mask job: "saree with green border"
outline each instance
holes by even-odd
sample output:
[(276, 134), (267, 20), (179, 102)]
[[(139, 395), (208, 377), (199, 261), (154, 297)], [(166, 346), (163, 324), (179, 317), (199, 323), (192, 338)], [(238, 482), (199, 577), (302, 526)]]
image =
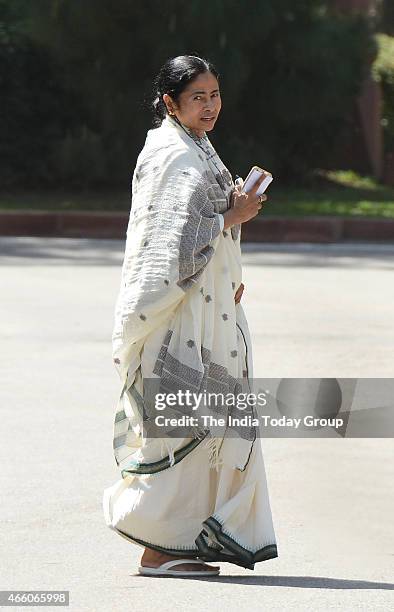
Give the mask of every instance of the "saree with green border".
[[(225, 398), (237, 398), (253, 391), (253, 365), (250, 333), (242, 305), (233, 299), (242, 279), (240, 225), (223, 232), (221, 214), (229, 208), (234, 184), (230, 173), (218, 156), (206, 134), (199, 138), (187, 127), (167, 115), (159, 128), (149, 130), (133, 174), (131, 208), (113, 334), (113, 359), (121, 381), (121, 389), (115, 411), (113, 439), (114, 455), (123, 479), (104, 493), (104, 510), (108, 526), (135, 542), (168, 551), (190, 551), (205, 559), (226, 560), (252, 569), (255, 561), (277, 556), (262, 455), (253, 405), (243, 405), (243, 415), (249, 418), (249, 426), (232, 424), (228, 418), (236, 409), (225, 401), (214, 405), (204, 399), (201, 404), (203, 413), (213, 418), (224, 417), (226, 424), (221, 430), (200, 423), (166, 429), (162, 436), (154, 426), (157, 393), (192, 392), (195, 398), (207, 391)], [(166, 408), (166, 417), (193, 414), (196, 408), (177, 405)]]

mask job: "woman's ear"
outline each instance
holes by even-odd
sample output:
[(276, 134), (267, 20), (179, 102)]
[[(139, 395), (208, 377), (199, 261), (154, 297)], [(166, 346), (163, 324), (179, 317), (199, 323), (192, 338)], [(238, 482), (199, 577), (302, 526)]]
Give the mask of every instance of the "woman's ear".
[(171, 115), (175, 114), (174, 113), (174, 106), (173, 102), (171, 98), (168, 94), (163, 94), (163, 100), (167, 108), (168, 113)]

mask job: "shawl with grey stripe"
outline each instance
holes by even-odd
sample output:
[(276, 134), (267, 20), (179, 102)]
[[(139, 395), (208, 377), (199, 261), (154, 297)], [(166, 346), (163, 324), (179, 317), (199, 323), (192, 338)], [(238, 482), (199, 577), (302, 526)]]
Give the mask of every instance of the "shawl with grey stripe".
[[(153, 399), (158, 392), (175, 393), (179, 390), (201, 393), (207, 391), (228, 395), (251, 391), (250, 380), (253, 375), (250, 337), (247, 323), (241, 304), (235, 304), (234, 295), (242, 280), (240, 238), (240, 225), (233, 226), (230, 231), (221, 231), (218, 213), (227, 211), (234, 185), (231, 175), (220, 159), (205, 133), (201, 139), (185, 126), (168, 116), (159, 128), (149, 130), (144, 146), (138, 158), (132, 181), (132, 201), (113, 332), (113, 358), (122, 383), (122, 388), (116, 409), (114, 427), (114, 450), (116, 460), (124, 476), (129, 473), (149, 473), (171, 466), (204, 440), (211, 450), (212, 467), (223, 461), (238, 469), (245, 470), (256, 433), (255, 426), (228, 426), (219, 434), (212, 427), (191, 426), (166, 428), (164, 437), (155, 429)], [(151, 378), (143, 380), (141, 373), (141, 351), (147, 340), (165, 321), (167, 330), (163, 342), (153, 357), (155, 364)], [(227, 419), (233, 408), (220, 405), (205, 405), (202, 413)], [(177, 405), (165, 409), (164, 416), (197, 415), (196, 411)], [(256, 416), (252, 407), (247, 407), (240, 416)]]

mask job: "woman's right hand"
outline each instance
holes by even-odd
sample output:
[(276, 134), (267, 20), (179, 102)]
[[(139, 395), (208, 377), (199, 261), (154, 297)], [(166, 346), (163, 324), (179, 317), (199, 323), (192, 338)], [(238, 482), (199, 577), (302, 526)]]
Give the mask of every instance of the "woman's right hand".
[(262, 206), (260, 200), (265, 201), (268, 199), (266, 193), (259, 196), (255, 195), (260, 185), (267, 175), (263, 174), (248, 193), (243, 192), (241, 187), (238, 186), (233, 192), (232, 197), (232, 207), (224, 213), (224, 230), (236, 224), (239, 224), (248, 221), (257, 215)]

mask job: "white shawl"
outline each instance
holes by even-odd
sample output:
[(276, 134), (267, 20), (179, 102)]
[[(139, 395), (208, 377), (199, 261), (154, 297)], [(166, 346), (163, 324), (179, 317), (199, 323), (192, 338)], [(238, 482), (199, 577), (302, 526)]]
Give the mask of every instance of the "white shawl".
[[(234, 297), (242, 279), (240, 239), (240, 224), (221, 232), (219, 214), (228, 210), (234, 185), (230, 172), (221, 161), (205, 133), (200, 139), (190, 129), (167, 116), (160, 127), (148, 131), (145, 144), (137, 160), (132, 181), (132, 198), (119, 295), (116, 303), (113, 336), (113, 359), (122, 383), (122, 388), (115, 413), (113, 445), (116, 462), (121, 468), (123, 478), (132, 473), (153, 473), (169, 467), (180, 460), (204, 439), (211, 451), (211, 466), (224, 462), (237, 469), (245, 470), (256, 435), (256, 427), (228, 427), (224, 436), (217, 437), (211, 428), (192, 427), (175, 437), (175, 431), (159, 438), (157, 432), (150, 437), (148, 428), (152, 423), (152, 412), (148, 407), (148, 383), (154, 383), (155, 392), (169, 392), (187, 388), (194, 392), (212, 391), (226, 394), (252, 390), (252, 350), (248, 326), (241, 303), (235, 304)], [(141, 353), (143, 349), (154, 365), (149, 381), (141, 375)], [(166, 332), (157, 348), (150, 340), (163, 326)], [(227, 415), (230, 409), (226, 406), (211, 412), (215, 417)], [(173, 409), (179, 416), (184, 409), (179, 407)], [(252, 408), (243, 413), (255, 416)], [(212, 408), (204, 406), (204, 415)]]

